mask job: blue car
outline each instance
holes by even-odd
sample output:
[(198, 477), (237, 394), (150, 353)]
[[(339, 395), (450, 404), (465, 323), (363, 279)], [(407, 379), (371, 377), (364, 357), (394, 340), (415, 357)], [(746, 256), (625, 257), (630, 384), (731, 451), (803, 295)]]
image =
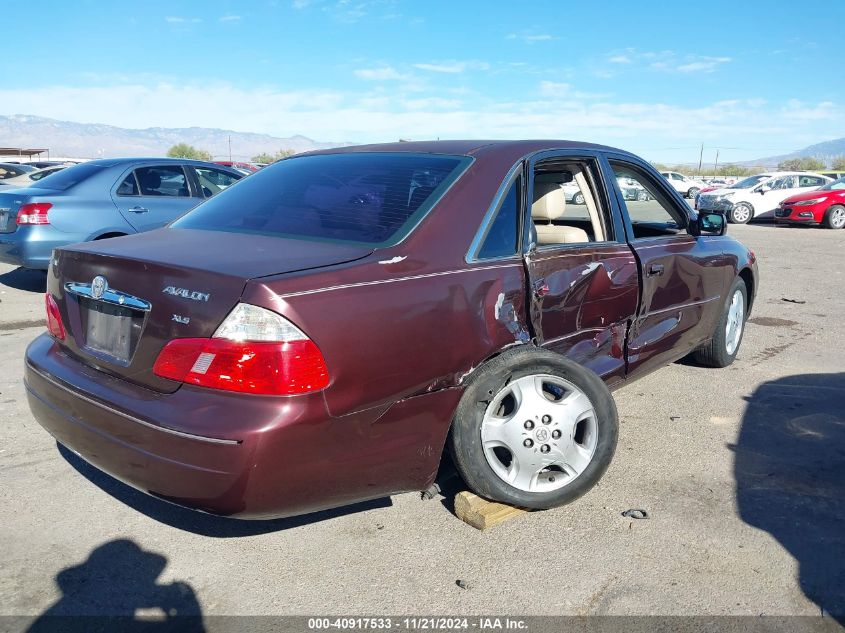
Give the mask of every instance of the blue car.
[(0, 192), (0, 261), (34, 269), (47, 269), (53, 248), (73, 243), (127, 235), (162, 227), (198, 204), (241, 179), (244, 175), (230, 168), (200, 161), (181, 159), (124, 159), (95, 160), (70, 167), (40, 180), (33, 186)]

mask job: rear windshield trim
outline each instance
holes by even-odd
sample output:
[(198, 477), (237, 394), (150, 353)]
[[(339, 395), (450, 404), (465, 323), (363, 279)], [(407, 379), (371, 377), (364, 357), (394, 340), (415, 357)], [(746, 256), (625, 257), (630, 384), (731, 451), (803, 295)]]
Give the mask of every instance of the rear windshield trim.
[[(328, 152), (330, 153), (296, 155), (279, 162), (305, 159), (316, 156), (348, 156), (352, 154), (380, 157), (414, 157), (418, 158), (433, 157), (454, 159), (458, 162), (455, 167), (426, 200), (389, 239), (379, 242), (338, 239), (313, 235), (279, 233), (269, 233), (241, 228), (202, 226), (190, 226), (190, 217), (207, 203), (202, 203), (170, 224), (167, 228), (177, 228), (198, 229), (259, 235), (278, 238), (362, 246), (374, 249), (391, 247), (399, 244), (414, 232), (431, 211), (469, 169), (476, 159), (472, 156), (432, 152)], [(228, 190), (234, 189), (234, 186), (208, 200), (215, 200), (219, 201)], [(180, 226), (184, 221), (188, 226)]]

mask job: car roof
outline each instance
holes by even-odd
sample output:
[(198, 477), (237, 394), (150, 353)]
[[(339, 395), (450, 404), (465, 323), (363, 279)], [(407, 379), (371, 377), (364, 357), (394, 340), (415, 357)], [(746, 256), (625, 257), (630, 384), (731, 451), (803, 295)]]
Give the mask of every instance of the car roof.
[(530, 154), (546, 150), (564, 149), (571, 150), (583, 149), (608, 151), (628, 155), (629, 152), (612, 147), (584, 142), (567, 140), (437, 140), (435, 141), (404, 141), (388, 143), (340, 147), (304, 153), (295, 156), (325, 154), (374, 152), (396, 152), (442, 154), (474, 156), (489, 156), (498, 155), (502, 157), (511, 156), (514, 161)]
[(219, 167), (227, 167), (217, 163), (192, 159), (182, 158), (160, 157), (127, 157), (123, 158), (98, 159), (87, 161), (82, 164), (90, 164), (108, 167), (138, 163), (142, 163), (153, 162), (161, 164), (189, 164)]

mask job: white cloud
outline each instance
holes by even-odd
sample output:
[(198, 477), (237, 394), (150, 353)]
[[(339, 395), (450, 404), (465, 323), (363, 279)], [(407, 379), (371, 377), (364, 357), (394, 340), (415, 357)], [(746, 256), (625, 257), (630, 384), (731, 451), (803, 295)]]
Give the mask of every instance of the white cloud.
[(721, 65), (731, 61), (731, 57), (703, 57), (698, 60), (679, 65), (675, 69), (676, 71), (684, 73), (695, 72), (702, 72), (709, 73), (713, 72)]
[[(786, 151), (834, 136), (830, 131), (845, 118), (845, 106), (830, 100), (814, 101), (765, 102), (757, 98), (705, 102), (693, 107), (666, 104), (658, 100), (625, 101), (582, 92), (569, 82), (538, 82), (535, 91), (510, 100), (477, 93), (453, 98), (442, 97), (447, 91), (432, 88), (423, 93), (410, 93), (402, 83), (390, 91), (371, 86), (357, 91), (321, 90), (284, 91), (273, 87), (241, 88), (226, 82), (182, 83), (174, 81), (138, 81), (87, 87), (60, 86), (12, 89), (0, 88), (2, 110), (66, 120), (101, 123), (133, 128), (193, 126), (236, 129), (285, 136), (301, 134), (320, 140), (368, 142), (401, 138), (572, 138), (618, 146), (660, 161), (664, 156), (651, 150), (689, 144), (691, 157), (699, 143), (744, 148), (744, 152), (722, 153), (723, 161), (751, 159), (771, 153), (772, 137)], [(380, 76), (393, 76), (394, 68), (370, 69)]]
[(195, 18), (190, 18), (175, 16), (168, 16), (164, 18), (166, 22), (172, 24), (195, 24), (203, 22), (202, 18), (194, 17)]
[(543, 41), (549, 41), (555, 39), (552, 35), (544, 32), (520, 31), (522, 32), (508, 34), (505, 39), (514, 40), (519, 39), (526, 43), (531, 44)]
[(405, 80), (409, 78), (408, 76), (400, 73), (392, 67), (384, 66), (385, 67), (362, 69), (357, 69), (353, 71), (354, 75), (362, 79), (370, 81), (382, 81)]
[(437, 73), (456, 74), (462, 73), (468, 70), (488, 70), (490, 67), (489, 63), (476, 61), (460, 61), (452, 60), (433, 63), (420, 63), (414, 64), (414, 67), (420, 70)]
[[(713, 73), (722, 65), (731, 62), (732, 58), (724, 56), (709, 56), (693, 54), (680, 56), (673, 50), (651, 51), (640, 51), (629, 47), (624, 53), (613, 53), (607, 59), (607, 63), (615, 65), (641, 66), (651, 70), (669, 73)], [(615, 76), (614, 71), (609, 69), (598, 69), (594, 74), (609, 77)]]
[(355, 23), (365, 17), (375, 17), (385, 20), (391, 20), (402, 17), (392, 9), (396, 4), (396, 0), (292, 0), (291, 7), (296, 10), (304, 10), (312, 8), (317, 8), (340, 22)]
[(225, 15), (218, 18), (218, 21), (222, 23), (231, 22), (237, 22), (241, 20), (243, 16), (237, 15)]

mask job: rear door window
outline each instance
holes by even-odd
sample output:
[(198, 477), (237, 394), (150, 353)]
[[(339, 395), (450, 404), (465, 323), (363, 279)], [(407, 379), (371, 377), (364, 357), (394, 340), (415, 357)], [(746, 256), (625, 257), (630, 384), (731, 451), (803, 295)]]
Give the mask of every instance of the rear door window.
[(386, 245), (397, 242), (409, 233), (473, 160), (469, 157), (429, 154), (357, 152), (294, 157), (281, 161), (247, 178), (237, 187), (223, 191), (176, 222), (173, 227), (253, 233), (286, 237), (362, 243), (370, 245)]
[(180, 166), (155, 166), (136, 169), (135, 173), (140, 189), (140, 196), (191, 197), (188, 182), (184, 169)]
[(517, 176), (503, 197), (493, 219), (488, 226), (477, 254), (476, 259), (486, 259), (511, 256), (517, 254), (518, 244), (518, 225), (520, 214), (521, 187), (522, 176)]
[(118, 188), (117, 193), (118, 196), (139, 196), (139, 190), (136, 178), (134, 172), (130, 172), (122, 182)]

